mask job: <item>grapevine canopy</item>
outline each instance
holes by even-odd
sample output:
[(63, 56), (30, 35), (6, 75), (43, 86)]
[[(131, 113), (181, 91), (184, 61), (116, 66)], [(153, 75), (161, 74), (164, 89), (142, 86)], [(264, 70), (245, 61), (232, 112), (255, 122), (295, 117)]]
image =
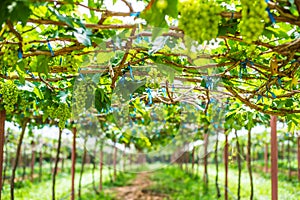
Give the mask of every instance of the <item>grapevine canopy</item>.
[[(92, 88), (94, 106), (89, 112), (96, 113), (99, 120), (103, 122), (107, 120), (113, 123), (113, 96), (116, 92), (119, 84), (131, 84), (133, 80), (141, 84), (134, 91), (136, 96), (129, 96), (129, 112), (139, 117), (133, 118), (140, 123), (149, 123), (147, 109), (154, 104), (162, 104), (178, 106), (185, 100), (199, 109), (207, 116), (211, 102), (218, 101), (229, 112), (240, 110), (242, 104), (251, 109), (265, 114), (283, 116), (292, 131), (298, 122), (299, 106), (299, 80), (300, 52), (299, 25), (300, 1), (277, 1), (261, 0), (249, 1), (187, 0), (183, 1), (171, 0), (116, 0), (112, 1), (98, 0), (64, 0), (60, 1), (48, 0), (4, 0), (0, 9), (0, 63), (0, 109), (6, 109), (8, 114), (15, 118), (31, 118), (41, 122), (58, 123), (61, 128), (65, 127), (65, 122), (72, 118), (69, 112), (75, 110), (77, 115), (86, 114), (91, 102), (84, 98), (80, 98), (80, 92), (85, 93)], [(118, 8), (110, 10), (110, 3)], [(55, 109), (60, 110), (59, 114), (52, 114)], [(230, 120), (233, 115), (228, 114), (226, 120)]]

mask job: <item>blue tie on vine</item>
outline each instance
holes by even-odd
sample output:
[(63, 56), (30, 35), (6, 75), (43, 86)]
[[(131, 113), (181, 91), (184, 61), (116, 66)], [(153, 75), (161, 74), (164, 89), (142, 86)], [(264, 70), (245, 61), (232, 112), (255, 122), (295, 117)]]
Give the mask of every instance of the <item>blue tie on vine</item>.
[(213, 98), (210, 98), (208, 102), (208, 104), (214, 103), (218, 102)]
[(113, 50), (115, 53), (116, 49), (116, 46), (113, 39), (112, 38), (111, 42), (113, 46)]
[(52, 57), (54, 56), (54, 53), (50, 43), (48, 39), (47, 40), (47, 44)]
[(123, 70), (123, 74), (119, 82), (124, 86), (125, 84), (125, 72)]
[(274, 93), (270, 91), (269, 87), (266, 85), (266, 96), (269, 97), (268, 94), (269, 92), (274, 99), (277, 98), (275, 94)]
[(131, 116), (129, 117), (135, 118), (136, 116), (136, 108), (134, 108), (132, 113), (128, 114)]
[(36, 77), (32, 74), (34, 73), (32, 73), (28, 70), (26, 70), (26, 73), (32, 77), (30, 78), (36, 79)]
[(264, 103), (263, 96), (262, 95), (258, 95), (257, 101), (256, 104), (261, 98), (262, 102), (263, 103)]
[(167, 89), (163, 88), (161, 89), (164, 97), (168, 96), (166, 94), (166, 90)]
[(140, 13), (141, 12), (132, 12), (131, 11), (130, 16), (135, 17), (139, 17)]
[(152, 103), (152, 98), (151, 89), (149, 88), (147, 88), (146, 91), (148, 93), (148, 97), (149, 101), (148, 105), (151, 105)]
[(21, 59), (23, 57), (22, 50), (20, 47), (18, 50), (18, 58)]
[(253, 66), (255, 64), (247, 58), (245, 60), (240, 63), (239, 78), (242, 78), (243, 74), (247, 74), (247, 65), (248, 63)]
[(84, 76), (80, 73), (81, 69), (82, 68), (78, 68), (78, 72), (80, 77), (84, 80), (85, 80)]
[(206, 77), (206, 76), (201, 77), (205, 80), (205, 87), (204, 85), (205, 88), (210, 90), (213, 89), (213, 81), (211, 77), (209, 76)]
[(134, 80), (133, 71), (132, 72), (132, 68), (128, 63), (128, 67), (130, 72), (130, 76), (132, 80)]
[[(267, 7), (266, 10), (267, 11), (272, 24), (276, 23), (276, 21), (274, 17), (271, 12), (269, 7)], [(269, 0), (265, 0), (265, 1), (268, 5)]]
[(277, 82), (280, 88), (281, 86), (282, 88), (282, 77), (281, 76), (277, 76)]

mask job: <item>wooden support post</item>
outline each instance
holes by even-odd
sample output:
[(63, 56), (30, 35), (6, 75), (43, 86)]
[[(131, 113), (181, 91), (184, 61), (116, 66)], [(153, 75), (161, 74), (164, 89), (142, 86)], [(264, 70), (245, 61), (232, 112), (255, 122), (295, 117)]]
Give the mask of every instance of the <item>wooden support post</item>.
[(225, 132), (225, 140), (224, 155), (225, 173), (225, 200), (228, 200), (228, 136)]
[(100, 167), (100, 178), (99, 182), (100, 180), (99, 187), (99, 188), (100, 193), (103, 189), (103, 185), (102, 187), (103, 183), (103, 147), (102, 145), (104, 144), (101, 144), (100, 151), (100, 163), (99, 161)]
[(272, 200), (278, 200), (278, 153), (277, 134), (277, 117), (275, 116), (271, 116), (271, 120), (270, 124), (271, 128), (271, 173), (272, 191)]
[(268, 148), (268, 143), (265, 143), (264, 159), (265, 161), (265, 173), (268, 173), (268, 152), (269, 146)]
[(5, 133), (5, 124), (6, 116), (6, 112), (7, 111), (4, 110), (0, 111), (0, 198), (1, 200), (2, 186), (2, 178), (3, 162), (3, 151), (4, 147)]
[(298, 179), (300, 183), (300, 132), (298, 132), (298, 136), (297, 140), (298, 146), (298, 150), (297, 153), (298, 151), (297, 155), (298, 154), (297, 158), (298, 156)]
[(116, 166), (117, 168), (116, 164), (117, 166), (117, 149), (116, 144), (115, 142), (114, 148), (113, 163), (113, 182), (116, 182), (117, 176), (117, 171)]
[(77, 133), (76, 127), (73, 127), (73, 136), (72, 153), (71, 158), (72, 158), (71, 175), (72, 175), (71, 182), (71, 200), (74, 200), (75, 198), (75, 173), (76, 157), (76, 131)]

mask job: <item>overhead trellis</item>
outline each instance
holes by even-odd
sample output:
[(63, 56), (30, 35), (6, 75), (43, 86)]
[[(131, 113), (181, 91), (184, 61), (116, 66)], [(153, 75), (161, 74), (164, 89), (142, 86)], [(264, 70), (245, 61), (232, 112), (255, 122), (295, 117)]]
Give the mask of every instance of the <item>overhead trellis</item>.
[[(1, 79), (16, 79), (20, 81), (41, 82), (40, 87), (45, 86), (52, 91), (73, 90), (70, 86), (66, 86), (66, 81), (71, 81), (80, 74), (97, 73), (109, 73), (111, 79), (107, 82), (113, 89), (129, 65), (134, 69), (141, 67), (141, 63), (152, 65), (159, 63), (169, 66), (180, 72), (174, 79), (196, 84), (195, 93), (200, 86), (204, 94), (210, 89), (207, 85), (207, 77), (219, 80), (218, 91), (226, 97), (237, 99), (251, 108), (267, 114), (283, 116), (300, 112), (297, 108), (298, 102), (298, 89), (299, 47), (300, 41), (297, 34), (299, 29), (299, 4), (297, 0), (293, 3), (268, 1), (268, 13), (271, 21), (265, 23), (263, 32), (259, 39), (254, 41), (245, 40), (240, 31), (240, 24), (243, 19), (243, 13), (240, 1), (236, 1), (233, 9), (224, 4), (221, 8), (217, 39), (214, 43), (199, 44), (202, 48), (202, 55), (192, 55), (188, 52), (173, 53), (172, 48), (166, 49), (158, 45), (153, 47), (158, 36), (165, 38), (176, 38), (174, 45), (181, 43), (189, 45), (194, 42), (184, 34), (186, 30), (177, 27), (177, 22), (170, 19), (180, 18), (181, 11), (177, 9), (177, 1), (168, 4), (167, 8), (161, 12), (157, 7), (155, 1), (144, 1), (145, 8), (142, 12), (134, 10), (131, 4), (125, 0), (120, 1), (127, 12), (119, 12), (107, 10), (103, 1), (94, 2), (68, 1), (16, 1), (15, 8), (13, 1), (6, 0), (3, 9), (3, 13), (10, 13), (2, 19), (1, 40)], [(93, 54), (103, 56), (110, 52), (114, 53), (121, 49), (124, 53), (118, 64), (111, 67), (107, 65), (101, 66), (99, 64), (82, 67), (88, 56)], [(132, 42), (138, 40), (149, 44), (142, 46), (132, 45)], [(165, 29), (146, 31), (150, 30), (148, 25), (159, 26)], [(124, 40), (121, 47), (116, 45), (119, 34)], [(276, 72), (271, 68), (272, 58), (277, 65)], [(15, 12), (22, 8), (27, 11), (20, 15)], [(165, 16), (169, 16), (169, 22), (164, 21)], [(170, 98), (164, 102), (173, 102)], [(126, 22), (129, 17), (130, 24)]]
[[(92, 0), (44, 0), (3, 0), (0, 10), (0, 112), (2, 123), (7, 119), (23, 125), (29, 122), (35, 124), (58, 124), (60, 129), (73, 126), (75, 121), (84, 134), (92, 119), (98, 119), (95, 133), (115, 144), (133, 145), (137, 151), (158, 149), (177, 138), (175, 147), (180, 146), (185, 140), (188, 144), (196, 138), (206, 140), (209, 136), (224, 130), (227, 143), (228, 132), (234, 129), (247, 128), (250, 143), (251, 129), (258, 124), (270, 123), (267, 115), (280, 116), (288, 125), (288, 131), (299, 129), (299, 106), (300, 26), (300, 0), (289, 1), (237, 0), (233, 1), (191, 0), (182, 1), (172, 0), (131, 0), (96, 1)], [(109, 10), (108, 2), (119, 5), (124, 11)], [(272, 138), (276, 138), (276, 118), (272, 116)], [(142, 4), (142, 9), (138, 10), (129, 2)], [(56, 167), (59, 159), (60, 142), (59, 141), (56, 163)], [(223, 151), (228, 155), (228, 143)], [(0, 141), (5, 141), (2, 133)], [(73, 129), (75, 142), (76, 129)], [(55, 188), (53, 188), (53, 200), (55, 195)]]

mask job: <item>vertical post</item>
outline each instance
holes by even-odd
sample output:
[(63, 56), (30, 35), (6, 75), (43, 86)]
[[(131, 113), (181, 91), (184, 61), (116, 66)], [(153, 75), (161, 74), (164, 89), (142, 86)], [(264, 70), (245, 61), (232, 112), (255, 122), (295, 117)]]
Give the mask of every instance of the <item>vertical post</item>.
[(208, 149), (209, 135), (210, 134), (206, 133), (204, 135), (204, 156), (203, 160), (204, 168), (203, 180), (205, 184), (205, 193), (208, 187)]
[(43, 146), (42, 146), (39, 153), (39, 182), (43, 181), (42, 180), (42, 172), (43, 158), (43, 151), (42, 153)]
[(124, 147), (123, 156), (123, 170), (125, 173), (126, 163), (126, 151), (125, 153), (126, 149), (126, 143), (124, 143)]
[(57, 147), (56, 152), (57, 150), (56, 154), (54, 166), (54, 170), (52, 176), (52, 200), (56, 200), (55, 194), (56, 178), (58, 170), (58, 164), (60, 157), (59, 158), (61, 149), (62, 132), (63, 131), (60, 127), (59, 129), (59, 135)]
[(192, 152), (192, 174), (194, 174), (194, 170), (195, 158), (195, 147), (193, 147)]
[(6, 112), (7, 111), (3, 110), (1, 111), (0, 112), (0, 198), (1, 200), (2, 184), (2, 176), (3, 160), (3, 152), (5, 136), (5, 124), (6, 116)]
[(219, 141), (218, 130), (216, 134), (217, 138), (216, 137), (215, 151), (215, 155), (214, 160), (215, 158), (216, 171), (215, 182), (217, 193), (217, 197), (219, 198), (221, 197), (219, 185), (218, 181), (219, 179), (219, 168), (218, 153), (218, 147)]
[(33, 140), (31, 144), (32, 146), (31, 145), (32, 149), (32, 150), (31, 165), (30, 163), (31, 167), (31, 176), (30, 174), (32, 183), (34, 180), (34, 171), (35, 157), (35, 143)]
[(272, 200), (278, 200), (278, 153), (277, 134), (277, 127), (276, 129), (277, 123), (277, 117), (275, 116), (271, 116), (271, 120), (270, 124), (271, 128), (271, 173), (272, 191)]
[(73, 127), (73, 136), (72, 153), (72, 160), (71, 173), (72, 177), (71, 182), (71, 200), (74, 200), (75, 198), (75, 172), (76, 156), (76, 131), (77, 133), (76, 127)]
[(297, 140), (298, 146), (298, 154), (297, 152), (298, 156), (298, 179), (300, 183), (300, 132), (298, 132), (298, 136)]
[(100, 183), (99, 186), (99, 190), (102, 191), (103, 187), (102, 189), (103, 181), (103, 147), (101, 142), (100, 153), (100, 164), (99, 162), (100, 166), (100, 181), (99, 179)]
[(115, 142), (114, 148), (113, 163), (113, 182), (116, 182), (117, 175), (117, 171), (116, 167), (117, 163), (117, 149), (116, 144)]
[(250, 180), (250, 200), (253, 200), (254, 196), (254, 189), (253, 182), (252, 167), (251, 162), (252, 158), (251, 153), (251, 145), (252, 147), (251, 138), (251, 128), (248, 128), (247, 150), (247, 154), (246, 158), (247, 162), (247, 166)]
[(290, 138), (289, 138), (287, 146), (287, 154), (288, 168), (288, 180), (291, 180), (292, 176), (292, 173), (290, 159)]
[(265, 143), (264, 159), (265, 161), (265, 173), (268, 173), (268, 143)]
[(228, 136), (225, 131), (225, 140), (224, 155), (225, 172), (225, 200), (228, 200)]

